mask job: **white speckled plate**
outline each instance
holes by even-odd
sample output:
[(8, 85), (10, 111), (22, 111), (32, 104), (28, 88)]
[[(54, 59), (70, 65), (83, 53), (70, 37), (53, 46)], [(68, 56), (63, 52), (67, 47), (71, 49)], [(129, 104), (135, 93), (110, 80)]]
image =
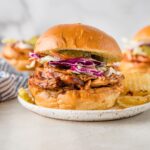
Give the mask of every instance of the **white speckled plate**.
[(116, 109), (108, 110), (72, 110), (63, 110), (47, 108), (35, 105), (25, 101), (25, 100), (19, 97), (18, 96), (18, 100), (23, 106), (31, 111), (32, 111), (43, 116), (58, 119), (68, 120), (79, 121), (99, 121), (110, 120), (114, 120), (118, 119), (127, 118), (141, 113), (149, 109), (150, 109), (150, 103), (149, 103), (142, 105), (137, 106), (124, 109), (114, 110)]

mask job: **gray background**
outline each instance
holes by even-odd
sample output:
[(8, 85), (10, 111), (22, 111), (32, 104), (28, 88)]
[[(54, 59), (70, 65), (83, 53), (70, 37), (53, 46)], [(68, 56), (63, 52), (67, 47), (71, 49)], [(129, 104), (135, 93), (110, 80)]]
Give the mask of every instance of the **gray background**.
[(0, 0), (0, 38), (14, 38), (12, 37), (19, 38), (28, 38), (34, 34), (38, 34), (43, 32), (49, 27), (56, 24), (63, 23), (74, 23), (78, 22), (92, 25), (100, 28), (107, 32), (116, 38), (121, 45), (121, 39), (124, 37), (130, 38), (138, 29), (150, 23), (150, 0)]

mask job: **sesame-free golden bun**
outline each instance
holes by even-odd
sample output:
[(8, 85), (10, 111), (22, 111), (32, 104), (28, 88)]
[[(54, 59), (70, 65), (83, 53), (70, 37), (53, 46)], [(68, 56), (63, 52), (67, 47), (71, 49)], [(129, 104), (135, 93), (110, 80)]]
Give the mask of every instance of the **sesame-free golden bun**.
[(78, 23), (76, 24), (63, 24), (57, 25), (48, 29), (38, 40), (35, 47), (35, 53), (50, 54), (54, 52), (52, 51), (71, 50), (79, 51), (94, 52), (104, 56), (105, 57), (109, 57), (113, 59), (117, 60), (121, 58), (121, 52), (119, 47), (116, 41), (110, 36), (101, 30), (98, 29), (94, 27)]
[[(28, 71), (31, 69), (27, 69), (26, 66), (27, 65), (29, 64), (29, 60), (27, 56), (23, 57), (25, 56), (20, 55), (18, 51), (16, 51), (14, 47), (10, 44), (6, 44), (3, 48), (2, 51), (1, 56), (2, 54), (1, 58), (2, 57), (11, 65), (17, 70), (20, 71)], [(29, 49), (24, 49), (24, 51), (21, 50), (23, 49), (20, 49), (21, 52), (24, 52), (28, 54), (31, 50)]]
[(150, 25), (146, 26), (141, 29), (134, 35), (133, 40), (137, 42), (150, 42)]

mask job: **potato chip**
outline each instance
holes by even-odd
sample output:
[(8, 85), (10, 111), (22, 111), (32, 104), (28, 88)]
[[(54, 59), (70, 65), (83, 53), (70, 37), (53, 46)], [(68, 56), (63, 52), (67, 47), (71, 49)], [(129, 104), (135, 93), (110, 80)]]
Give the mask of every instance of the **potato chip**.
[(120, 96), (117, 100), (117, 104), (121, 107), (127, 108), (130, 107), (139, 105), (144, 104), (150, 102), (150, 95), (146, 96)]
[(148, 73), (143, 73), (138, 72), (134, 73), (124, 73), (125, 78), (123, 82), (124, 87), (125, 89), (125, 93), (131, 92), (132, 93), (134, 94), (132, 95), (145, 95), (150, 94), (150, 74)]

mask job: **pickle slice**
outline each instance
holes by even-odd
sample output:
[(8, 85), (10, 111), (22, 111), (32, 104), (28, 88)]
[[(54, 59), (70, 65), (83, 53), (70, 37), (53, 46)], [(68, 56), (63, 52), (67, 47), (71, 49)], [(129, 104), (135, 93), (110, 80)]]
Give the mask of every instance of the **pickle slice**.
[(12, 44), (18, 41), (15, 39), (3, 39), (2, 42), (4, 44)]
[[(90, 51), (88, 51), (80, 49), (75, 49), (77, 50), (71, 49), (63, 49), (59, 50), (53, 50), (53, 53), (62, 55), (63, 56), (69, 56), (71, 58), (78, 57), (91, 58), (95, 59), (99, 61), (110, 63), (119, 61), (120, 59), (120, 57), (113, 55), (112, 54), (107, 52), (103, 50), (102, 50), (98, 52), (96, 50)], [(49, 51), (46, 52), (49, 53)]]
[(27, 40), (25, 40), (26, 43), (32, 45), (34, 47), (36, 42), (38, 38), (38, 36), (33, 36), (33, 37)]
[(141, 48), (144, 53), (148, 56), (150, 56), (150, 46), (142, 46)]
[(27, 90), (23, 88), (21, 88), (18, 90), (18, 94), (21, 98), (30, 103), (34, 103), (31, 96), (29, 94)]

